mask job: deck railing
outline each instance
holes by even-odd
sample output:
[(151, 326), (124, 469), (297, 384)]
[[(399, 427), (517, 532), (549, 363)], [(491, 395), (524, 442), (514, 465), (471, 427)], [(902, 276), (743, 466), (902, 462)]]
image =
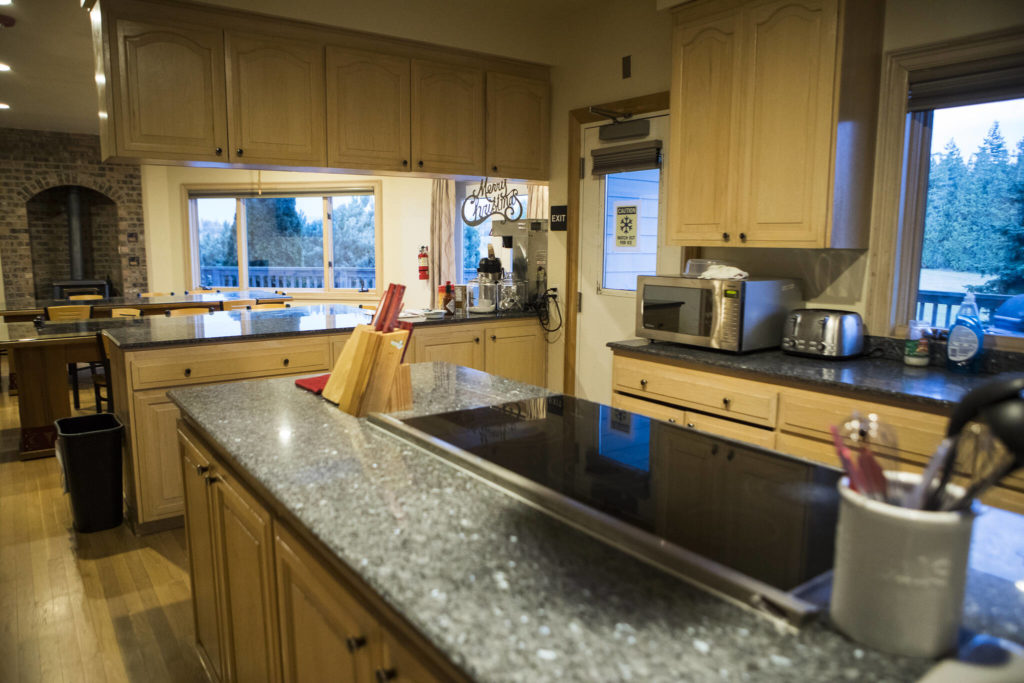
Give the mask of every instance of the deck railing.
[[(934, 327), (949, 328), (956, 318), (957, 313), (964, 297), (964, 293), (922, 290), (918, 294), (916, 305), (916, 319), (926, 321)], [(1009, 295), (987, 294), (977, 293), (975, 297), (979, 310), (980, 319), (984, 326), (990, 324), (992, 312), (1011, 296)]]
[[(290, 267), (250, 266), (248, 270), (248, 280), (247, 287), (258, 289), (324, 289), (324, 269), (316, 267)], [(374, 289), (376, 284), (376, 269), (372, 267), (337, 267), (333, 269), (334, 277), (333, 289)], [(200, 266), (200, 284), (209, 287), (239, 287), (238, 267), (230, 266)]]

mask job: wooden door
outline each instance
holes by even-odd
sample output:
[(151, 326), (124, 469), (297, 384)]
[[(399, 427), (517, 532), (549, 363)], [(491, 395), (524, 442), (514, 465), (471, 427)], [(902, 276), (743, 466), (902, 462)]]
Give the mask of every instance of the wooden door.
[(484, 330), (482, 326), (470, 325), (460, 325), (418, 329), (414, 337), (416, 362), (426, 362), (441, 361), (481, 370), (485, 370)]
[(275, 536), (275, 547), (283, 676), (284, 682), (341, 681), (348, 683), (368, 683), (373, 680), (374, 664), (372, 654), (376, 623), (356, 602), (353, 598), (292, 535), (278, 527)]
[(152, 155), (165, 159), (226, 161), (228, 144), (225, 87), (223, 37), (220, 29), (167, 22), (155, 23), (118, 18), (116, 25), (117, 83), (113, 84), (115, 93), (113, 117), (116, 123), (117, 153), (123, 156), (144, 157)]
[(739, 147), (742, 152), (738, 196), (741, 232), (747, 245), (809, 247), (825, 245), (832, 172), (830, 161), (836, 34), (836, 8), (834, 0), (774, 0), (753, 5), (743, 19), (748, 33), (743, 42), (746, 47)]
[(409, 170), (411, 149), (410, 134), (410, 64), (408, 58), (338, 47), (328, 46), (327, 51), (327, 136), (329, 165), (333, 167), (384, 170)]
[(179, 432), (184, 488), (186, 535), (189, 559), (196, 645), (207, 668), (213, 671), (216, 679), (223, 680), (221, 639), (217, 598), (210, 503), (208, 492), (209, 486), (208, 480), (213, 474), (210, 461), (189, 439)]
[(680, 245), (729, 245), (740, 242), (735, 226), (736, 158), (738, 154), (734, 132), (738, 124), (737, 87), (740, 77), (737, 29), (739, 22), (737, 13), (731, 13), (676, 26), (673, 39), (673, 65), (671, 97), (671, 130), (668, 159), (670, 184), (667, 189), (668, 215), (668, 242)]
[(224, 671), (226, 680), (250, 683), (275, 682), (280, 679), (280, 671), (276, 595), (274, 575), (272, 523), (269, 513), (229, 475), (219, 471), (211, 481), (212, 518), (221, 622), (224, 626)]
[(231, 145), (230, 160), (235, 163), (326, 166), (324, 55), (324, 45), (270, 36), (229, 31), (225, 33), (228, 64), (228, 122)]
[(533, 324), (526, 326), (494, 326), (486, 329), (486, 371), (499, 376), (538, 386), (546, 386), (546, 346), (541, 331)]
[(486, 81), (486, 173), (505, 178), (546, 180), (550, 177), (549, 168), (550, 87), (549, 82), (488, 71)]
[(177, 424), (180, 414), (177, 406), (168, 399), (164, 389), (136, 392), (133, 397), (134, 409), (134, 450), (137, 467), (138, 505), (138, 522), (145, 523), (181, 515), (184, 508), (183, 488), (177, 432)]
[(480, 174), (484, 173), (484, 75), (482, 70), (413, 59), (411, 67), (412, 145), (413, 170), (431, 173)]

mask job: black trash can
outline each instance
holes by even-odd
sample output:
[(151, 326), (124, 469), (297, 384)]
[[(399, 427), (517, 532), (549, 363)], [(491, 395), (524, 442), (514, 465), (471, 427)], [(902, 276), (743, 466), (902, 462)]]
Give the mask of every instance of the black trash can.
[(70, 494), (75, 530), (83, 533), (99, 531), (116, 527), (122, 522), (122, 443), (124, 427), (113, 413), (101, 413), (92, 415), (59, 419), (55, 421), (58, 437), (57, 450), (63, 465), (66, 485)]

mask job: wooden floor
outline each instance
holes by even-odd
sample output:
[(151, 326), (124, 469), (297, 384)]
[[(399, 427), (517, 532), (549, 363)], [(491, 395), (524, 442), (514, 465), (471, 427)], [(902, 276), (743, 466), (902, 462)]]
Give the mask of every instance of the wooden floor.
[[(0, 682), (63, 681), (103, 682), (108, 681), (203, 681), (207, 680), (192, 646), (193, 630), (185, 539), (183, 528), (136, 538), (125, 525), (112, 530), (87, 534), (74, 533), (68, 497), (61, 491), (57, 460), (50, 458), (21, 462), (17, 456), (17, 399), (7, 396), (7, 357), (0, 357), (0, 634)], [(92, 410), (92, 392), (88, 386), (81, 394), (85, 412)]]

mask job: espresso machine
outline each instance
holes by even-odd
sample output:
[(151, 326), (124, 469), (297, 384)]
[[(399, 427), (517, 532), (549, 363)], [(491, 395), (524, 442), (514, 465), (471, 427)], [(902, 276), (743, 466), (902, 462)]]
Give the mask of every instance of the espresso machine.
[(547, 287), (547, 261), (549, 220), (533, 219), (512, 220), (492, 220), (490, 236), (501, 237), (503, 247), (511, 250), (511, 270), (508, 274), (518, 290), (525, 290), (525, 299), (522, 303), (527, 310), (537, 308), (543, 300)]

